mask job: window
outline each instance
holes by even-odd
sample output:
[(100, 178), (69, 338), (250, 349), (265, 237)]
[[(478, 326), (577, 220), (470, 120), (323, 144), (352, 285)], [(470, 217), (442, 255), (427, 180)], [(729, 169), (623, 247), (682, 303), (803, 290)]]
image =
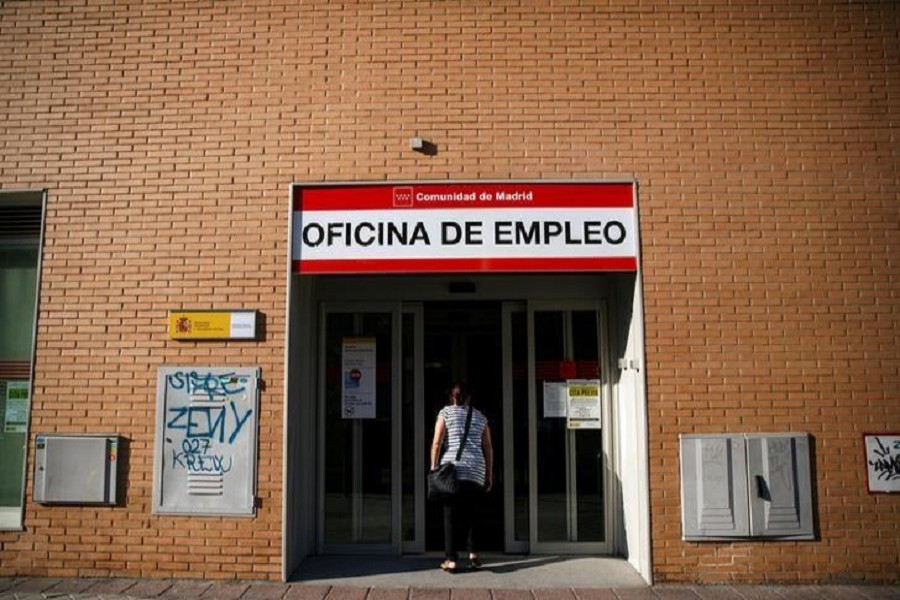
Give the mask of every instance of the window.
[(37, 298), (38, 270), (41, 239), (43, 192), (0, 192), (0, 529), (21, 529), (28, 425), (31, 403), (31, 377)]

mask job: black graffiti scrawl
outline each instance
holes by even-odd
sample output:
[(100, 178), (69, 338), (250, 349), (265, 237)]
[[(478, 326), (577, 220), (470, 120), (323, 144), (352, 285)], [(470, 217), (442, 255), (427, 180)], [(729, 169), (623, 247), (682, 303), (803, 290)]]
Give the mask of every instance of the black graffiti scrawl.
[(869, 490), (873, 492), (900, 492), (900, 435), (892, 434), (872, 434), (865, 436), (865, 443)]

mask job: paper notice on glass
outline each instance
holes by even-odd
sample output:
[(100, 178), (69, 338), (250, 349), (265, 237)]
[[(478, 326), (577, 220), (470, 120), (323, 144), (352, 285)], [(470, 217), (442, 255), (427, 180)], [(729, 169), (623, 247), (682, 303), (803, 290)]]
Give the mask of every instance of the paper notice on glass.
[(543, 418), (552, 418), (557, 417), (562, 418), (566, 417), (566, 382), (555, 382), (545, 381), (543, 384)]
[(29, 404), (29, 382), (19, 382), (9, 381), (7, 385), (4, 416), (4, 426), (2, 431), (5, 433), (26, 433)]
[(376, 417), (376, 338), (343, 338), (342, 343), (342, 418), (349, 419), (370, 419)]
[(569, 429), (594, 429), (601, 428), (601, 385), (599, 380), (573, 380), (566, 382), (568, 403), (567, 412), (567, 425)]

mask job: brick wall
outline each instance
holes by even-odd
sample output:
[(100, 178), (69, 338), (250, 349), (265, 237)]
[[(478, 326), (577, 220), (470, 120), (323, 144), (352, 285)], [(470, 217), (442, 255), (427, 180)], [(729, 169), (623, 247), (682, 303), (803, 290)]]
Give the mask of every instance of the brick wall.
[[(640, 186), (647, 333), (653, 562), (657, 581), (896, 581), (900, 570), (900, 507), (897, 496), (868, 496), (861, 464), (860, 434), (872, 430), (900, 430), (900, 140), (900, 11), (892, 1), (875, 2), (548, 2), (293, 2), (278, 0), (159, 2), (19, 0), (0, 4), (0, 187), (49, 189), (31, 432), (118, 431), (130, 439), (125, 503), (116, 509), (26, 507), (25, 533), (0, 533), (0, 574), (276, 578), (280, 576), (283, 370), (289, 184), (293, 181), (444, 178), (636, 178)], [(150, 515), (156, 367), (181, 363), (260, 365), (268, 385), (262, 396), (259, 488), (263, 504), (256, 519), (184, 519)], [(819, 541), (802, 543), (698, 544), (681, 542), (677, 439), (680, 432), (808, 431), (814, 435)], [(184, 306), (250, 307), (265, 312), (267, 338), (257, 344), (171, 342), (166, 338), (165, 311)], [(437, 156), (408, 151), (413, 134), (437, 143)]]

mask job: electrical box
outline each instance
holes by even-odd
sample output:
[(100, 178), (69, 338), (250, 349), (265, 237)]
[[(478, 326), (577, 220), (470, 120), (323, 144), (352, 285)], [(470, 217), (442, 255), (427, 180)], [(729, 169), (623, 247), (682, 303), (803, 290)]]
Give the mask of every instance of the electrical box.
[(158, 369), (155, 456), (154, 454), (153, 514), (214, 515), (233, 515), (254, 516), (256, 508), (255, 490), (257, 463), (260, 369), (256, 367), (165, 366)]
[(791, 540), (814, 539), (814, 531), (809, 438), (808, 434), (761, 434), (745, 435), (724, 434), (720, 435), (681, 435), (682, 513), (683, 539), (691, 541), (745, 539), (778, 539)]
[(34, 501), (40, 503), (85, 504), (115, 505), (116, 501), (117, 466), (120, 437), (115, 435), (74, 435), (38, 434), (36, 440), (34, 483)]

